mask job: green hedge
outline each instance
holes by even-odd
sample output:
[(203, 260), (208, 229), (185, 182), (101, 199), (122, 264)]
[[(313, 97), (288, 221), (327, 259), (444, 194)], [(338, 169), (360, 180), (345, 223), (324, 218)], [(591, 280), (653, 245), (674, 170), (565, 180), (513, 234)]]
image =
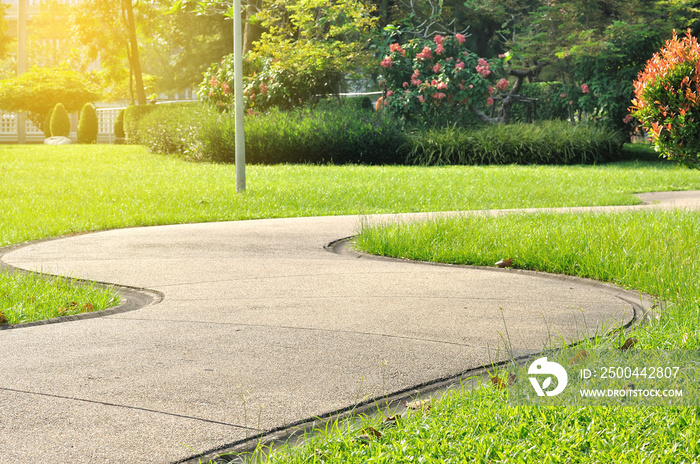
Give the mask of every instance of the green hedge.
[(411, 134), (409, 142), (402, 148), (406, 153), (405, 164), (426, 165), (438, 165), (513, 164), (579, 164), (612, 161), (618, 159), (622, 152), (623, 141), (617, 132), (585, 124), (573, 125), (565, 121), (546, 121), (533, 124), (520, 123), (505, 125), (491, 126), (475, 130), (468, 130), (455, 127), (451, 127), (422, 131)]
[[(246, 161), (255, 164), (299, 163), (323, 163), (394, 164), (402, 161), (399, 150), (406, 141), (405, 134), (393, 119), (356, 106), (345, 106), (334, 110), (297, 110), (286, 112), (274, 110), (257, 116), (246, 118), (245, 124), (246, 138)], [(234, 162), (234, 119), (222, 114), (218, 119), (208, 121), (201, 133), (201, 149), (205, 157), (217, 162)]]
[(319, 100), (315, 107), (316, 109), (323, 110), (334, 110), (343, 107), (350, 107), (362, 110), (369, 110), (374, 109), (371, 99), (367, 96), (360, 96), (356, 97), (347, 97), (341, 98), (341, 102), (339, 103), (337, 98), (334, 97), (330, 97)]
[(135, 144), (139, 144), (143, 143), (139, 131), (139, 122), (144, 116), (157, 108), (157, 105), (133, 105), (126, 108), (124, 112), (124, 130), (127, 143)]
[(113, 128), (115, 137), (122, 142), (125, 137), (124, 121), (124, 117), (125, 109), (121, 109), (118, 113)]
[[(385, 114), (363, 109), (361, 105), (344, 105), (339, 108), (293, 110), (288, 112), (276, 110), (254, 116), (245, 116), (246, 162), (253, 164), (301, 163), (442, 165), (449, 164), (570, 164), (603, 162), (621, 159), (623, 141), (616, 132), (587, 124), (573, 125), (566, 121), (546, 121), (533, 124), (520, 123), (469, 129), (455, 126), (432, 129), (417, 129), (408, 133), (398, 121)], [(149, 106), (132, 125), (132, 132), (127, 134), (130, 141), (137, 140), (154, 152), (184, 155), (189, 160), (234, 163), (235, 131), (233, 116), (200, 103), (166, 105)]]
[(199, 134), (203, 126), (209, 121), (217, 117), (215, 110), (204, 104), (188, 102), (158, 105), (132, 106), (127, 108), (124, 115), (124, 126), (128, 143), (135, 143), (146, 145), (151, 151), (166, 154), (184, 154), (196, 159), (199, 143)]
[[(254, 164), (303, 163), (326, 163), (393, 164), (401, 162), (403, 158), (399, 150), (407, 142), (407, 137), (395, 120), (367, 109), (360, 101), (334, 109), (305, 109), (286, 112), (277, 110), (245, 118), (246, 146), (246, 162)], [(131, 120), (127, 136), (130, 143), (141, 143), (154, 152), (170, 154), (183, 154), (190, 160), (234, 163), (235, 143), (234, 117), (227, 113), (220, 113), (209, 106), (197, 103), (185, 105), (162, 105), (137, 114), (128, 108), (124, 121)]]

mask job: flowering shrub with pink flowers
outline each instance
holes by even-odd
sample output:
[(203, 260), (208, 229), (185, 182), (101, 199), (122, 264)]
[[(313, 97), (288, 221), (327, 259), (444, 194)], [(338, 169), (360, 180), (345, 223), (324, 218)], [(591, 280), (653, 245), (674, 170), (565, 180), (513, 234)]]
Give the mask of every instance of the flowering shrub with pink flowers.
[[(284, 62), (274, 58), (247, 55), (243, 62), (243, 81), (245, 106), (249, 114), (255, 114), (273, 107), (288, 109), (309, 101), (313, 95), (333, 93), (336, 89), (341, 76), (337, 66), (327, 65), (331, 59), (321, 51), (311, 48), (303, 49), (299, 48), (294, 56), (298, 59), (293, 62)], [(233, 87), (234, 81), (233, 55), (226, 55), (220, 63), (216, 63), (206, 72), (198, 90), (198, 100), (217, 106), (222, 110), (230, 110), (234, 103)]]
[(693, 167), (700, 166), (700, 43), (688, 30), (685, 37), (678, 38), (674, 30), (673, 38), (666, 42), (665, 46), (648, 61), (644, 70), (640, 72), (637, 79), (634, 83), (635, 97), (632, 108), (633, 114), (650, 132), (654, 144), (662, 156), (676, 160), (680, 163)]
[(498, 91), (505, 91), (509, 85), (507, 79), (501, 79), (494, 85), (495, 78), (500, 74), (503, 68), (503, 57), (489, 61), (469, 51), (465, 45), (465, 37), (459, 33), (453, 36), (436, 35), (431, 39), (415, 39), (406, 44), (392, 43), (381, 61), (383, 73), (379, 81), (385, 93), (383, 100), (384, 105), (394, 113), (410, 121), (432, 121), (461, 109), (467, 109), (472, 106), (494, 105), (493, 95)]

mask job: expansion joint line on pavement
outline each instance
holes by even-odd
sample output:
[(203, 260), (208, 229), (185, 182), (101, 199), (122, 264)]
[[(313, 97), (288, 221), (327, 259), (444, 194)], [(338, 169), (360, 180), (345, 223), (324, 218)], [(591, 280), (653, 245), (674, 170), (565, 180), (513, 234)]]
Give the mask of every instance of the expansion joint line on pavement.
[[(301, 330), (315, 332), (334, 333), (358, 335), (364, 335), (370, 337), (375, 337), (392, 338), (406, 340), (444, 345), (451, 345), (463, 347), (478, 348), (488, 348), (485, 346), (421, 338), (379, 333), (333, 329), (326, 329), (311, 327), (285, 326), (281, 325), (259, 324), (249, 324), (206, 321), (187, 321), (172, 319), (157, 319), (157, 322), (164, 322), (194, 324), (209, 324), (236, 327), (270, 328), (284, 330)], [(135, 318), (129, 317), (121, 317), (120, 319), (126, 319), (134, 321), (151, 322), (154, 319)]]
[(190, 420), (198, 421), (251, 431), (256, 432), (260, 432), (260, 430), (255, 428), (219, 421), (174, 413), (152, 409), (140, 407), (86, 399), (52, 394), (39, 392), (0, 387), (0, 391), (31, 395), (88, 403), (99, 405), (133, 410), (175, 417)]

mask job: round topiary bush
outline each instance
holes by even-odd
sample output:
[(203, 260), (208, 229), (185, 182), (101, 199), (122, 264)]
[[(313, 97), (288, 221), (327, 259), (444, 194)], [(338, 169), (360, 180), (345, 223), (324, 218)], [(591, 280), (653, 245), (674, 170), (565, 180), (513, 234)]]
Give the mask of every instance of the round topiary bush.
[(51, 107), (47, 114), (41, 127), (42, 131), (43, 132), (45, 137), (47, 138), (51, 137), (50, 126), (50, 124), (54, 109), (54, 107)]
[(68, 137), (71, 129), (70, 120), (67, 111), (62, 103), (58, 103), (54, 108), (50, 122), (50, 132), (52, 137)]
[(121, 109), (118, 113), (114, 125), (114, 134), (116, 138), (117, 143), (122, 143), (125, 137), (124, 121), (124, 117), (125, 109)]
[(700, 43), (688, 30), (685, 37), (678, 38), (675, 32), (672, 39), (667, 41), (664, 47), (650, 59), (634, 83), (635, 97), (633, 101), (632, 113), (651, 134), (652, 140), (660, 155), (688, 166), (695, 167), (700, 166)]
[(90, 103), (86, 103), (83, 107), (81, 111), (77, 132), (77, 137), (78, 143), (85, 144), (89, 144), (96, 143), (98, 131), (98, 121), (95, 107)]

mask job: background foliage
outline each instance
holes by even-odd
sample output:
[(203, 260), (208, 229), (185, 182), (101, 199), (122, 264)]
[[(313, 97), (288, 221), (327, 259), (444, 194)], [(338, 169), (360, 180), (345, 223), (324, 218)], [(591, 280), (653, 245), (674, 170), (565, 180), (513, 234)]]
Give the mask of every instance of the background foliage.
[(6, 111), (26, 111), (29, 119), (38, 127), (43, 128), (46, 122), (46, 116), (57, 103), (62, 103), (68, 112), (78, 112), (85, 103), (94, 102), (100, 98), (100, 93), (97, 86), (83, 74), (75, 71), (66, 66), (52, 68), (44, 68), (34, 67), (20, 76), (0, 82), (0, 108)]

